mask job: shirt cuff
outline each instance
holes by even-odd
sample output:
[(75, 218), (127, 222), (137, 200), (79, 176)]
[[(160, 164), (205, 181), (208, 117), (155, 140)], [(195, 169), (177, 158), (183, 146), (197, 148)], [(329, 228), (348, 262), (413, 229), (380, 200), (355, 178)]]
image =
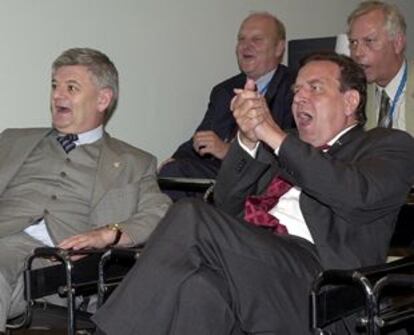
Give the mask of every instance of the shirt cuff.
[(239, 130), (237, 133), (237, 139), (238, 143), (242, 149), (248, 153), (252, 158), (255, 158), (256, 156), (259, 145), (259, 142), (257, 142), (257, 143), (253, 149), (248, 148), (241, 140), (239, 136)]
[(277, 157), (279, 155), (280, 147), (281, 146), (277, 147), (274, 151), (274, 153)]

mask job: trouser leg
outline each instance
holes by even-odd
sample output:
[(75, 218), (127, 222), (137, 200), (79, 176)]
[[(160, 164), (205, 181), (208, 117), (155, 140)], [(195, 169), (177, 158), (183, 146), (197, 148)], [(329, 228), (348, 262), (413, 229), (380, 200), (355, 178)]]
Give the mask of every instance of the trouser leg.
[(0, 239), (0, 325), (0, 331), (4, 331), (7, 319), (7, 318), (16, 316), (20, 314), (24, 311), (23, 284), (22, 274), (25, 260), (30, 253), (37, 247), (41, 246), (42, 244), (31, 238), (24, 233), (20, 233), (5, 237)]
[(180, 288), (173, 317), (173, 321), (169, 330), (169, 334), (175, 334), (179, 335), (184, 334), (213, 335), (228, 335), (232, 333), (233, 329), (237, 327), (233, 312), (229, 307), (228, 301), (229, 297), (228, 292), (225, 291), (225, 284), (221, 275), (207, 267), (202, 266), (201, 268), (184, 282)]
[[(313, 245), (302, 239), (291, 237), (276, 237), (270, 233), (237, 220), (222, 212), (197, 200), (187, 201), (178, 202), (168, 213), (151, 237), (140, 259), (114, 294), (96, 315), (94, 320), (108, 335), (117, 334), (171, 334), (172, 324), (188, 322), (191, 328), (191, 318), (187, 318), (183, 313), (175, 314), (181, 295), (181, 289), (188, 279), (194, 277), (202, 266), (206, 266), (222, 276), (225, 288), (229, 293), (230, 299), (220, 301), (232, 312), (234, 317), (246, 332), (261, 333), (305, 334), (308, 330), (308, 293), (310, 284), (315, 274), (321, 269)], [(209, 318), (209, 313), (205, 313), (205, 317)]]

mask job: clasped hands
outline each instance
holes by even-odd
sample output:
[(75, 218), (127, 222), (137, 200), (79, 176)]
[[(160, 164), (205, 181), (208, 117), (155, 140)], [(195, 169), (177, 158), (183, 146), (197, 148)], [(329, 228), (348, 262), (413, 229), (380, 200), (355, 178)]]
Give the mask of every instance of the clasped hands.
[(255, 91), (255, 82), (248, 78), (243, 89), (234, 89), (235, 95), (232, 100), (230, 108), (239, 128), (239, 138), (249, 149), (253, 149), (260, 140), (274, 149), (278, 148), (281, 144), (286, 135), (274, 120), (270, 112), (265, 99), (263, 95)]

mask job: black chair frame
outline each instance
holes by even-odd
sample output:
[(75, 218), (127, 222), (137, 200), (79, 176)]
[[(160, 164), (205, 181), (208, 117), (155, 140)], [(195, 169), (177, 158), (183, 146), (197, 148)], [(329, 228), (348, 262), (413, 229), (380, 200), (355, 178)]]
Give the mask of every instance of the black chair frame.
[[(379, 265), (352, 270), (328, 270), (319, 274), (313, 284), (311, 292), (311, 325), (314, 335), (332, 334), (328, 331), (323, 328), (341, 319), (355, 313), (361, 313), (357, 318), (357, 326), (364, 329), (368, 335), (378, 335), (382, 330), (414, 319), (414, 255), (399, 260)], [(405, 295), (405, 299), (400, 298)]]

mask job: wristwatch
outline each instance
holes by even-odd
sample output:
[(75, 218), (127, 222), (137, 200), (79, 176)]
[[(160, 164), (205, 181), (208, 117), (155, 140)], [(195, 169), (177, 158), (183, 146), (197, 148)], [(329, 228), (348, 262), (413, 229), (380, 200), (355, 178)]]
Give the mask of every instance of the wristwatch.
[(113, 242), (107, 246), (113, 246), (117, 244), (120, 240), (123, 232), (122, 231), (119, 225), (120, 224), (114, 223), (116, 224), (108, 224), (104, 227), (108, 229), (116, 232), (116, 234)]

